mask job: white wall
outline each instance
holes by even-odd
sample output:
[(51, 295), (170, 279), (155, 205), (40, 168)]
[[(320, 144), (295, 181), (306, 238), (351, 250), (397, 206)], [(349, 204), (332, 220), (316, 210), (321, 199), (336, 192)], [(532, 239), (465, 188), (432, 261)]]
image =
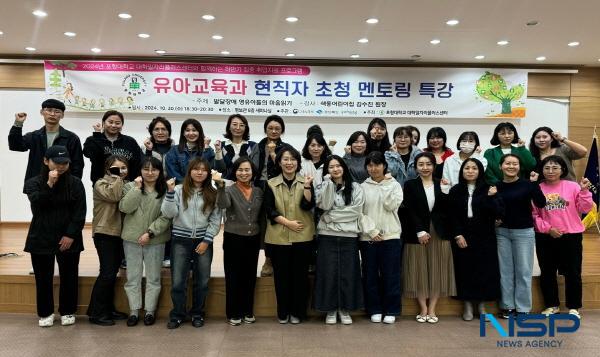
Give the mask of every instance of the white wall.
[[(14, 120), (14, 112), (28, 112), (28, 118), (24, 126), (24, 133), (43, 127), (43, 121), (39, 113), (41, 103), (45, 98), (44, 91), (18, 90), (0, 91), (0, 113), (2, 113), (2, 124), (0, 130), (0, 221), (30, 221), (31, 215), (27, 197), (22, 193), (23, 181), (27, 163), (28, 153), (12, 152), (8, 150), (8, 134)], [(286, 125), (285, 141), (300, 149), (304, 145), (306, 129), (313, 124), (320, 124), (327, 139), (336, 139), (338, 143), (334, 153), (341, 155), (347, 139), (351, 133), (357, 130), (365, 130), (371, 118), (336, 118), (284, 117)], [(472, 130), (478, 133), (484, 149), (488, 147), (494, 126), (502, 120), (488, 119), (418, 119), (412, 120), (390, 118), (386, 120), (390, 133), (398, 126), (411, 124), (417, 126), (424, 137), (428, 129), (433, 126), (443, 126), (448, 133), (448, 146), (454, 149), (458, 135), (463, 131)], [(522, 137), (528, 141), (532, 131), (539, 126), (549, 126), (567, 136), (568, 122), (568, 103), (535, 99), (528, 99), (528, 117), (523, 120), (515, 120), (514, 123)], [(67, 113), (61, 123), (66, 128), (78, 134), (82, 143), (92, 132), (92, 124), (100, 121), (101, 115), (82, 113)], [(147, 126), (151, 118), (155, 116), (151, 114), (125, 114), (124, 133), (134, 137), (141, 143), (148, 135)], [(200, 120), (207, 135), (214, 140), (222, 138), (227, 116), (192, 116)], [(249, 117), (251, 138), (258, 142), (263, 136), (262, 128), (264, 117)], [(87, 193), (88, 210), (87, 221), (91, 221), (91, 182), (89, 178), (90, 162), (85, 158), (85, 167), (83, 180)], [(177, 140), (181, 122), (190, 116), (184, 115), (165, 115), (172, 123), (174, 133), (173, 138)], [(424, 145), (423, 138), (420, 146)]]

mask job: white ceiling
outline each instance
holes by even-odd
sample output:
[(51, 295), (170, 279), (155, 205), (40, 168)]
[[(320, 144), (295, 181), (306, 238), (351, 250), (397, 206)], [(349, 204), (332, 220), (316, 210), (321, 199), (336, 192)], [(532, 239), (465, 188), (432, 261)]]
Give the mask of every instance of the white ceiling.
[[(409, 60), (412, 55), (421, 55), (420, 62), (575, 65), (599, 66), (600, 53), (600, 0), (388, 0), (236, 0), (41, 0), (0, 0), (0, 57), (59, 55), (95, 55), (89, 50), (95, 46), (103, 51), (97, 56), (156, 56), (154, 49), (165, 49), (170, 55), (193, 56), (220, 56), (223, 49), (231, 52), (230, 56), (286, 58), (285, 53), (294, 53), (296, 58), (349, 60), (351, 54), (360, 54), (360, 59)], [(49, 14), (44, 18), (36, 18), (31, 12), (41, 8)], [(446, 26), (445, 21), (455, 18), (461, 23), (454, 27)], [(372, 16), (379, 19), (379, 24), (369, 25), (364, 21)], [(134, 18), (123, 20), (116, 16), (122, 12), (130, 13)], [(202, 19), (203, 14), (213, 14), (217, 19), (209, 22)], [(289, 23), (284, 20), (289, 16), (299, 17), (299, 22)], [(67, 31), (77, 32), (77, 36), (71, 39), (62, 34)], [(152, 36), (147, 39), (138, 38), (137, 33), (147, 33)], [(282, 39), (289, 36), (295, 37), (297, 42), (289, 43)], [(356, 41), (364, 36), (370, 40), (366, 45)], [(497, 46), (499, 40), (511, 41), (507, 46)], [(429, 43), (434, 37), (442, 41), (437, 46)], [(535, 26), (525, 25), (531, 19), (540, 22)], [(566, 46), (571, 41), (581, 42), (577, 47)], [(546, 56), (546, 62), (535, 61), (537, 56)], [(220, 41), (210, 38), (215, 34), (223, 35)], [(36, 47), (36, 52), (25, 51), (26, 46)], [(486, 55), (484, 60), (473, 59), (477, 55)]]

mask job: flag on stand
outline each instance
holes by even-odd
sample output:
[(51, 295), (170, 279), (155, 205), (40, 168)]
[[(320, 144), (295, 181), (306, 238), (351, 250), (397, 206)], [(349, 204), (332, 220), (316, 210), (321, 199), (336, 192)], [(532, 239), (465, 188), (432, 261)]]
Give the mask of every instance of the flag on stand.
[(586, 229), (587, 229), (595, 225), (600, 233), (599, 216), (598, 210), (599, 202), (599, 197), (600, 179), (599, 162), (596, 131), (594, 127), (593, 141), (589, 152), (589, 156), (584, 175), (590, 181), (591, 185), (590, 190), (593, 196), (594, 206), (590, 212), (586, 215), (582, 221)]

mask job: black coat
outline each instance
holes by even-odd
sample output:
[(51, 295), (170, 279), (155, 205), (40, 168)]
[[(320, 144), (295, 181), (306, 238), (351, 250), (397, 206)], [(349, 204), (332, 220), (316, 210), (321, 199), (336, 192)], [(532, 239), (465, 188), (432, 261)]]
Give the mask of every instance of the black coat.
[[(258, 171), (257, 180), (261, 180), (262, 171), (267, 164), (267, 179), (270, 179), (280, 174), (279, 166), (269, 157), (265, 164), (266, 147), (269, 138), (263, 138), (258, 144), (259, 153), (258, 158), (258, 163), (255, 162)], [(276, 144), (275, 152), (278, 152), (281, 147), (286, 144), (280, 138)], [(300, 163), (297, 164), (300, 165)]]
[(467, 244), (467, 248), (459, 248), (454, 239), (452, 244), (457, 292), (457, 298), (463, 300), (490, 301), (495, 300), (500, 297), (499, 269), (495, 231), (495, 218), (502, 216), (504, 209), (503, 201), (500, 195), (488, 196), (489, 185), (485, 184), (477, 188), (473, 193), (471, 206), (473, 217), (468, 218), (468, 202), (469, 194), (466, 185), (460, 184), (451, 188), (449, 196), (450, 202), (451, 236), (455, 237), (462, 234)]
[[(404, 205), (409, 216), (412, 226), (406, 228), (414, 231), (402, 235), (405, 239), (405, 243), (415, 244), (419, 244), (416, 233), (421, 231), (430, 232), (430, 224), (432, 224), (439, 237), (443, 239), (450, 239), (447, 226), (447, 204), (448, 200), (447, 195), (442, 192), (439, 180), (434, 179), (435, 205), (430, 213), (424, 188), (420, 177), (406, 181), (404, 188)], [(402, 227), (403, 231), (406, 227)]]
[[(15, 151), (24, 152), (29, 150), (29, 157), (24, 181), (25, 181), (40, 174), (43, 163), (44, 156), (47, 149), (47, 139), (45, 127), (22, 135), (22, 127), (13, 126), (9, 133), (8, 141), (10, 150)], [(59, 132), (54, 141), (53, 145), (61, 145), (66, 147), (71, 159), (70, 170), (71, 174), (81, 179), (83, 172), (84, 163), (81, 144), (78, 136), (74, 133), (65, 129), (59, 125)]]
[(118, 155), (123, 157), (128, 160), (128, 173), (127, 180), (132, 181), (140, 175), (140, 166), (143, 154), (135, 139), (129, 136), (120, 134), (114, 142), (109, 141), (104, 134), (100, 132), (94, 132), (93, 135), (87, 138), (83, 146), (83, 154), (90, 159), (92, 165), (91, 168), (90, 177), (93, 184), (105, 175), (104, 165), (107, 158), (112, 155)]
[(75, 240), (68, 251), (73, 252), (79, 252), (83, 250), (82, 231), (85, 223), (86, 213), (86, 201), (85, 190), (81, 180), (68, 174), (60, 177), (58, 182), (51, 189), (47, 184), (47, 179), (39, 175), (26, 181), (24, 190), (28, 197), (33, 215), (25, 245), (25, 251), (36, 254), (54, 254), (58, 252), (58, 243), (64, 235)]

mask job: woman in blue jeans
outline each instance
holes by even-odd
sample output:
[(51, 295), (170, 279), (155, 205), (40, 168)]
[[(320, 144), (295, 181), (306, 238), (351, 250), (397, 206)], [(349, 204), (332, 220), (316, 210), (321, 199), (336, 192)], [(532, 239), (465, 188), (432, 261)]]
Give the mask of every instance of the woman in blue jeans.
[(210, 164), (206, 159), (198, 157), (190, 161), (187, 171), (182, 184), (175, 186), (175, 181), (171, 179), (167, 181), (168, 191), (161, 207), (163, 215), (173, 219), (172, 226), (171, 271), (172, 282), (171, 295), (173, 305), (166, 328), (173, 329), (178, 328), (188, 314), (186, 306), (187, 296), (187, 280), (191, 260), (193, 275), (193, 287), (192, 306), (190, 312), (193, 327), (200, 327), (204, 325), (203, 314), (203, 306), (207, 295), (213, 252), (212, 244), (214, 238), (220, 230), (221, 216), (221, 210), (216, 207), (217, 190), (212, 186), (211, 172)]
[(532, 208), (531, 203), (540, 208), (545, 207), (546, 199), (537, 182), (538, 174), (532, 171), (528, 180), (519, 177), (521, 162), (520, 157), (514, 154), (504, 154), (500, 160), (500, 169), (503, 175), (503, 179), (497, 183), (497, 191), (499, 196), (504, 202), (506, 209), (504, 215), (496, 220), (497, 226), (496, 230), (501, 287), (500, 316), (506, 318), (515, 313), (527, 313), (531, 311), (532, 303), (531, 286), (535, 240), (535, 235), (533, 227)]

